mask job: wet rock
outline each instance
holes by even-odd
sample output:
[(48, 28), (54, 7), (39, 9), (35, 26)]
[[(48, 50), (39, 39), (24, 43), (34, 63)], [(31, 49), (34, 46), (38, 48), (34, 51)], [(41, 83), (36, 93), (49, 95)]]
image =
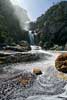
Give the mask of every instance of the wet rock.
[(24, 90), (30, 88), (33, 84), (36, 79), (36, 76), (30, 72), (24, 71), (22, 71), (22, 72), (14, 74), (10, 76), (8, 75), (9, 76), (5, 79), (4, 77), (2, 80), (0, 78), (0, 84), (1, 82), (0, 87), (0, 100), (21, 100), (18, 98), (22, 98), (22, 100), (26, 100), (23, 98), (26, 98), (27, 95), (24, 93), (22, 92), (26, 91)]
[(0, 64), (4, 64), (5, 63), (1, 60), (0, 59)]
[(67, 73), (67, 53), (63, 54), (60, 54), (62, 55), (58, 56), (55, 62), (55, 66), (57, 70), (62, 72)]
[(41, 75), (42, 73), (41, 69), (37, 68), (34, 68), (33, 71), (33, 73), (37, 75)]
[[(46, 69), (46, 73), (41, 75), (36, 78), (36, 75), (33, 74), (29, 72), (25, 71), (19, 72), (20, 73), (15, 73), (15, 75), (11, 74), (13, 76), (9, 76), (12, 77), (7, 79), (8, 80), (3, 79), (5, 80), (1, 79), (3, 80), (0, 79), (0, 100), (43, 100), (41, 99), (46, 100), (64, 100), (57, 97), (61, 95), (59, 94), (63, 95), (61, 94), (64, 93), (65, 89), (64, 88), (67, 82), (62, 79), (58, 78), (54, 76), (54, 73), (56, 73), (54, 68), (52, 67), (50, 67), (50, 69), (49, 67), (47, 71)], [(26, 80), (28, 79), (31, 78), (31, 82), (30, 80), (27, 84), (27, 81), (25, 82), (18, 81), (18, 79), (22, 80)], [(22, 84), (23, 83), (25, 84)]]
[(27, 78), (23, 79), (22, 78), (17, 80), (24, 86), (26, 86), (28, 83), (29, 85), (29, 83), (31, 80), (31, 78)]
[(66, 42), (64, 49), (65, 50), (67, 50), (67, 44)]
[(55, 45), (53, 45), (55, 46), (49, 49), (51, 50), (55, 50), (60, 51), (58, 50), (63, 50), (63, 46)]
[(25, 51), (31, 50), (31, 48), (28, 42), (26, 41), (22, 41), (18, 44), (24, 49), (25, 49)]
[(32, 96), (26, 99), (27, 100), (64, 100), (60, 98), (59, 98), (55, 96), (56, 97), (42, 95), (38, 95), (40, 96)]
[(18, 44), (14, 46), (8, 46), (4, 47), (4, 50), (9, 50), (19, 52), (25, 52), (31, 50), (31, 49), (30, 45), (25, 41), (23, 41)]
[(39, 55), (35, 53), (16, 53), (12, 54), (14, 53), (10, 54), (6, 54), (2, 53), (0, 55), (0, 64), (4, 63), (5, 64), (13, 63), (17, 63), (20, 62), (18, 63), (22, 62), (33, 61), (40, 59)]

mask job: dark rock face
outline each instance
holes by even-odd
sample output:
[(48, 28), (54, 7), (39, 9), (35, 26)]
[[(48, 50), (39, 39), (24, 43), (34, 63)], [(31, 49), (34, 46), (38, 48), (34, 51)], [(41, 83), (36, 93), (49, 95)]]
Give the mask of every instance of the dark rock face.
[(36, 24), (36, 28), (34, 29), (38, 30), (38, 35), (39, 41), (42, 41), (42, 46), (46, 44), (45, 43), (49, 42), (48, 43), (49, 46), (46, 46), (49, 48), (53, 46), (52, 43), (55, 44), (64, 46), (67, 41), (67, 33), (66, 35), (67, 31), (67, 1), (63, 1), (59, 3), (55, 5), (54, 5), (49, 9), (48, 10), (48, 11), (37, 19)]
[(57, 69), (58, 70), (62, 72), (67, 73), (67, 54), (63, 54), (59, 56), (58, 57), (55, 62), (55, 66)]

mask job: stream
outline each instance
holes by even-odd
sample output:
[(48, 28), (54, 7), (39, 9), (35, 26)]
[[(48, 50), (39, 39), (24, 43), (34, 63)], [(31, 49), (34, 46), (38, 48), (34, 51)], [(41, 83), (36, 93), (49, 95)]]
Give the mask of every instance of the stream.
[[(67, 75), (57, 71), (55, 67), (55, 60), (59, 54), (63, 53), (62, 52), (48, 51), (42, 50), (41, 47), (34, 46), (30, 46), (32, 47), (32, 50), (28, 52), (33, 53), (35, 53), (40, 55), (40, 59), (36, 61), (27, 62), (19, 63), (8, 65), (4, 67), (3, 68), (4, 73), (2, 74), (0, 74), (0, 100), (67, 100), (67, 82), (64, 78), (65, 75), (67, 78)], [(2, 80), (6, 78), (4, 77), (7, 77), (13, 75), (13, 73), (21, 72), (22, 73), (25, 75), (27, 74), (25, 73), (33, 72), (32, 71), (33, 68), (40, 68), (42, 70), (43, 74), (39, 76), (38, 75), (35, 79), (35, 74), (34, 76), (30, 73), (30, 77), (31, 75), (33, 79), (32, 83), (30, 83), (30, 85), (26, 87), (22, 87), (24, 86), (18, 84), (15, 79), (11, 80), (4, 81)], [(62, 75), (62, 77), (58, 77), (61, 75)]]

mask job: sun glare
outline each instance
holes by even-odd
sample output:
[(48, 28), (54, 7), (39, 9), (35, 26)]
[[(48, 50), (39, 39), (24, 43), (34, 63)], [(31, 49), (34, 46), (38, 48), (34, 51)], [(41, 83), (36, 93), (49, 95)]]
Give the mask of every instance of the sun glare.
[(9, 0), (15, 5), (21, 5), (21, 0)]

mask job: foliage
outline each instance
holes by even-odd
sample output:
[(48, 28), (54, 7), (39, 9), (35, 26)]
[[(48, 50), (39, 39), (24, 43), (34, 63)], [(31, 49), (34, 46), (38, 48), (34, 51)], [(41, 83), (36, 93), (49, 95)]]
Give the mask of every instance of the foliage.
[(27, 39), (26, 38), (24, 35), (26, 34), (27, 36), (27, 32), (26, 31), (21, 29), (19, 22), (19, 21), (14, 13), (14, 9), (12, 8), (14, 8), (10, 1), (8, 0), (0, 0), (0, 45), (4, 44), (8, 45), (9, 43), (9, 45), (13, 43), (17, 43), (23, 39)]
[(39, 43), (41, 40), (43, 43), (44, 44), (48, 43), (49, 45), (53, 43), (54, 44), (61, 45), (65, 45), (67, 41), (67, 1), (63, 1), (61, 2), (56, 4), (51, 7), (47, 10), (45, 14), (43, 14), (39, 17), (37, 19), (35, 25), (35, 30), (37, 30), (38, 35), (39, 39)]

